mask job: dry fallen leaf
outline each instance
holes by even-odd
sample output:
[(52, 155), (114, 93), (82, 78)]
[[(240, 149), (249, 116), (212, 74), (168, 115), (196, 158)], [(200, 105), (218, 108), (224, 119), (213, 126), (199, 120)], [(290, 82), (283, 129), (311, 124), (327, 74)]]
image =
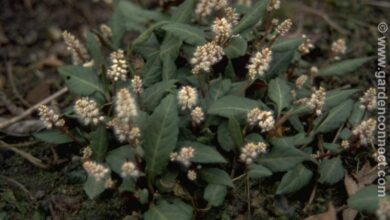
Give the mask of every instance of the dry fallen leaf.
[(368, 161), (367, 161), (359, 171), (354, 175), (359, 185), (359, 188), (363, 188), (366, 185), (370, 184), (375, 180), (377, 179), (377, 169), (376, 167), (372, 167)]
[(348, 209), (343, 210), (342, 215), (343, 216), (343, 220), (354, 220), (356, 217), (358, 213), (358, 211), (357, 210), (350, 208), (346, 208)]
[(316, 215), (314, 215), (304, 219), (305, 220), (337, 220), (337, 215), (336, 210), (332, 203), (330, 201), (329, 203), (329, 207), (327, 212)]
[(346, 190), (349, 196), (353, 195), (354, 194), (360, 189), (358, 184), (357, 183), (348, 173), (349, 172), (345, 172), (344, 183)]

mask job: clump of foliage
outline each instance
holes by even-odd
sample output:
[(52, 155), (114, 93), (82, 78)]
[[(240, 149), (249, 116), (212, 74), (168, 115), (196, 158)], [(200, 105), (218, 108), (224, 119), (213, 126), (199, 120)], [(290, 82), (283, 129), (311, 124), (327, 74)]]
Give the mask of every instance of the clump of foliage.
[[(191, 219), (195, 217), (226, 218), (244, 213), (257, 219), (273, 216), (285, 216), (296, 218), (314, 213), (303, 209), (309, 198), (295, 198), (295, 193), (307, 187), (312, 194), (311, 203), (319, 186), (330, 188), (338, 184), (345, 177), (351, 175), (356, 166), (353, 155), (360, 154), (360, 160), (374, 162), (371, 156), (373, 152), (375, 124), (372, 111), (375, 107), (375, 91), (369, 89), (359, 101), (356, 96), (365, 92), (354, 88), (336, 88), (322, 83), (323, 79), (344, 76), (355, 71), (371, 58), (361, 58), (339, 61), (346, 52), (346, 42), (341, 38), (329, 46), (329, 58), (312, 62), (310, 51), (314, 46), (308, 37), (284, 39), (292, 24), (290, 19), (280, 22), (272, 17), (280, 1), (262, 0), (250, 6), (237, 4), (230, 6), (224, 1), (185, 0), (180, 5), (167, 7), (162, 10), (145, 10), (127, 1), (114, 1), (114, 13), (109, 26), (102, 26), (100, 30), (87, 34), (86, 47), (71, 34), (63, 33), (75, 65), (60, 67), (59, 73), (76, 99), (73, 106), (63, 110), (63, 115), (46, 106), (40, 107), (39, 113), (49, 130), (35, 134), (37, 138), (55, 144), (72, 143), (82, 148), (82, 165), (88, 174), (84, 189), (91, 200), (108, 191), (123, 193), (132, 197), (132, 211), (147, 220), (160, 219)], [(370, 213), (376, 212), (378, 202), (375, 185), (369, 185), (339, 204)], [(283, 198), (290, 198), (293, 205), (283, 211), (286, 206)], [(269, 208), (267, 202), (272, 202), (277, 208)], [(362, 202), (361, 198), (370, 199), (368, 203)]]

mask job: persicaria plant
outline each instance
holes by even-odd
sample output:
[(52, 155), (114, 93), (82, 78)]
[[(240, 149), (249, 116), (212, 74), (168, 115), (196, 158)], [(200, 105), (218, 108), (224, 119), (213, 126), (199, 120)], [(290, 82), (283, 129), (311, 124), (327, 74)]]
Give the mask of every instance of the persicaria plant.
[[(376, 121), (373, 117), (376, 106), (375, 89), (336, 87), (332, 84), (325, 84), (326, 80), (344, 76), (355, 71), (371, 58), (356, 58), (339, 61), (349, 53), (344, 38), (337, 39), (329, 46), (326, 59), (308, 59), (315, 45), (309, 37), (291, 38), (287, 35), (294, 26), (291, 19), (280, 20), (273, 18), (274, 12), (280, 8), (279, 0), (242, 1), (231, 3), (225, 0), (186, 0), (162, 10), (146, 10), (128, 1), (113, 1), (114, 12), (109, 25), (88, 34), (85, 45), (70, 33), (64, 32), (63, 37), (72, 56), (73, 65), (60, 67), (59, 72), (74, 97), (73, 105), (60, 111), (44, 106), (39, 107), (39, 114), (48, 130), (35, 134), (37, 138), (51, 143), (77, 145), (81, 153), (80, 162), (88, 177), (84, 185), (85, 192), (92, 199), (104, 199), (102, 194), (125, 195), (132, 199), (131, 211), (147, 220), (162, 219), (229, 219), (243, 213), (253, 219), (266, 219), (286, 216), (290, 219), (301, 219), (316, 212), (314, 197), (335, 186), (345, 178), (351, 178), (361, 164), (374, 164)], [(376, 193), (373, 180), (359, 185), (362, 189), (352, 194), (341, 185), (345, 200), (330, 205), (372, 213), (378, 208), (378, 201), (364, 205), (359, 201)], [(293, 196), (303, 190), (309, 190), (310, 198)], [(350, 160), (360, 153), (360, 162)], [(328, 201), (321, 201), (326, 208)]]

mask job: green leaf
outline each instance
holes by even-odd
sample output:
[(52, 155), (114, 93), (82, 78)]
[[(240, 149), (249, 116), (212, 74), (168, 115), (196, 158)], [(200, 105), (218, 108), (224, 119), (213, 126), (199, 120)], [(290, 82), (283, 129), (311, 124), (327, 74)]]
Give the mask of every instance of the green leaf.
[(370, 57), (367, 57), (363, 58), (359, 58), (342, 61), (338, 63), (333, 64), (327, 67), (319, 72), (318, 76), (342, 76), (355, 71), (356, 70), (368, 61), (373, 59)]
[(277, 42), (275, 44), (271, 49), (273, 53), (272, 58), (272, 60), (270, 64), (270, 67), (266, 76), (269, 78), (271, 78), (275, 76), (279, 76), (284, 73), (285, 73), (288, 68), (290, 65), (299, 46), (302, 42), (301, 38), (297, 39), (290, 39)]
[(176, 68), (175, 61), (179, 53), (180, 49), (182, 45), (182, 40), (169, 33), (167, 33), (161, 45), (160, 50), (160, 58), (162, 62), (163, 69), (162, 76), (163, 80), (166, 80), (173, 79), (176, 73)]
[(221, 97), (223, 96), (230, 90), (231, 86), (231, 81), (228, 79), (223, 79), (219, 78), (211, 81), (210, 88), (207, 93), (206, 96), (206, 100), (207, 106), (211, 106), (210, 105)]
[(148, 211), (144, 213), (144, 219), (147, 220), (174, 220), (172, 219), (181, 220), (191, 220), (192, 218), (192, 207), (185, 203), (179, 200), (174, 200), (173, 203), (169, 203), (168, 201), (162, 200), (157, 205), (151, 204)]
[(259, 179), (263, 177), (267, 177), (272, 175), (272, 172), (270, 170), (263, 166), (255, 164), (253, 164), (249, 167), (249, 171), (248, 174), (251, 179)]
[(119, 187), (119, 192), (134, 192), (136, 188), (136, 184), (134, 179), (131, 177), (128, 177), (124, 178), (120, 186)]
[(218, 126), (217, 135), (218, 142), (223, 149), (228, 152), (234, 149), (234, 143), (232, 138), (230, 135), (228, 128), (228, 124), (227, 122), (223, 122)]
[(324, 104), (323, 110), (326, 111), (338, 105), (342, 102), (348, 99), (359, 91), (359, 89), (349, 89), (347, 90), (335, 90), (327, 92), (326, 93), (325, 106)]
[(36, 133), (34, 133), (33, 136), (38, 139), (47, 143), (56, 144), (61, 144), (70, 143), (74, 141), (68, 136), (61, 132), (57, 130), (46, 130)]
[(276, 194), (280, 194), (293, 193), (299, 190), (303, 187), (308, 184), (311, 179), (313, 174), (311, 170), (306, 169), (302, 164), (299, 164), (293, 169), (287, 172), (283, 177), (277, 189)]
[(196, 1), (194, 0), (185, 0), (180, 6), (175, 9), (171, 17), (171, 20), (177, 22), (186, 23), (190, 21), (191, 21), (193, 9)]
[(91, 142), (90, 146), (92, 150), (93, 154), (93, 157), (95, 160), (100, 162), (104, 160), (106, 152), (108, 147), (107, 130), (105, 125), (99, 125), (96, 130), (90, 134)]
[(160, 102), (165, 95), (175, 89), (175, 83), (178, 81), (174, 80), (167, 80), (169, 81), (164, 81), (157, 83), (146, 89), (142, 95), (142, 100), (147, 111), (151, 111), (155, 109), (155, 108)]
[(334, 157), (336, 158), (329, 159), (325, 159), (320, 163), (319, 170), (320, 176), (319, 181), (320, 183), (324, 183), (333, 184), (341, 180), (344, 176), (344, 169), (340, 157)]
[(349, 123), (353, 126), (355, 126), (359, 124), (362, 120), (364, 116), (365, 110), (360, 107), (361, 105), (361, 103), (359, 101), (354, 104), (352, 112), (348, 120)]
[(258, 2), (252, 7), (252, 10), (243, 17), (238, 24), (234, 27), (233, 32), (235, 34), (241, 33), (248, 29), (250, 29), (253, 27), (262, 20), (268, 4), (269, 0), (262, 0)]
[(224, 185), (228, 186), (233, 187), (233, 182), (229, 175), (223, 170), (222, 169), (214, 168), (208, 168), (204, 169), (201, 169), (200, 174), (201, 178), (210, 184), (217, 184)]
[(282, 78), (278, 77), (278, 78), (271, 80), (268, 86), (268, 95), (272, 101), (276, 104), (276, 111), (279, 117), (280, 113), (281, 115), (282, 110), (290, 106), (290, 105), (292, 98), (290, 92), (290, 88), (286, 80)]
[(162, 76), (162, 66), (159, 54), (158, 53), (148, 57), (146, 62), (145, 65), (141, 71), (142, 79), (143, 79), (143, 83), (145, 87), (148, 87), (161, 80)]
[(162, 29), (168, 32), (178, 38), (189, 44), (194, 45), (198, 45), (203, 44), (207, 42), (205, 38), (206, 38), (204, 31), (198, 27), (187, 24), (181, 23), (172, 23), (162, 26)]
[(295, 38), (291, 39), (285, 39), (276, 41), (274, 45), (273, 45), (271, 49), (276, 52), (281, 52), (289, 50), (296, 51), (299, 46), (303, 43), (303, 39), (301, 38)]
[(301, 132), (293, 136), (287, 136), (279, 138), (272, 138), (270, 139), (270, 143), (274, 146), (287, 147), (291, 147), (306, 144), (310, 143), (313, 139), (313, 137), (308, 136), (307, 137), (305, 132)]
[(265, 166), (273, 172), (286, 171), (303, 161), (309, 161), (313, 159), (307, 154), (299, 150), (294, 147), (291, 147), (273, 146), (271, 152), (262, 156), (258, 159), (258, 163)]
[(379, 206), (378, 187), (375, 185), (370, 185), (360, 190), (351, 196), (347, 201), (348, 206), (359, 211), (369, 212), (370, 213), (375, 213)]
[(324, 143), (323, 147), (333, 153), (338, 153), (340, 149), (340, 145), (339, 144), (331, 143)]
[(237, 148), (240, 149), (244, 144), (244, 139), (242, 134), (242, 130), (238, 121), (233, 117), (230, 117), (228, 123), (228, 128), (230, 135), (232, 138)]
[(159, 28), (164, 25), (169, 23), (169, 21), (160, 21), (152, 25), (135, 39), (132, 43), (132, 46), (133, 48), (147, 41), (152, 35), (154, 31), (158, 28)]
[(222, 185), (212, 184), (208, 184), (205, 189), (203, 196), (203, 198), (207, 201), (210, 206), (217, 207), (223, 204), (225, 197), (227, 193), (227, 187)]
[(228, 118), (233, 117), (237, 118), (239, 120), (245, 118), (248, 111), (252, 110), (253, 108), (258, 107), (259, 103), (253, 100), (242, 97), (228, 95), (230, 96), (225, 96), (221, 98), (216, 101), (209, 107), (208, 112), (208, 113), (213, 115), (217, 115)]
[(168, 163), (170, 154), (175, 148), (178, 136), (179, 128), (179, 119), (178, 115), (176, 99), (174, 95), (169, 95), (162, 100), (159, 106), (155, 109), (153, 113), (149, 118), (146, 125), (144, 134), (145, 134), (144, 146), (145, 158), (147, 166), (146, 168), (149, 180), (154, 179), (155, 176), (159, 174), (164, 170)]
[(108, 152), (106, 159), (106, 161), (108, 164), (111, 170), (112, 170), (119, 175), (121, 175), (122, 171), (121, 168), (123, 164), (124, 163), (128, 161), (135, 161), (135, 157), (133, 149), (128, 145), (124, 145), (126, 146), (123, 146)]
[(247, 41), (240, 36), (239, 36), (231, 38), (225, 50), (225, 53), (229, 59), (232, 59), (245, 55), (247, 50), (248, 44), (247, 46)]
[(102, 55), (100, 42), (97, 40), (95, 35), (90, 32), (87, 33), (86, 41), (86, 45), (91, 56), (95, 63), (95, 65), (98, 69), (100, 66), (100, 65), (104, 63), (104, 56)]
[(183, 146), (190, 146), (195, 149), (194, 150), (194, 157), (190, 159), (192, 162), (203, 163), (225, 163), (227, 162), (223, 156), (214, 148), (216, 147), (201, 144), (196, 142), (185, 142), (184, 141)]
[(321, 121), (321, 117), (317, 118), (314, 122), (316, 126), (314, 130), (315, 133), (320, 132), (325, 133), (333, 130), (341, 126), (347, 120), (351, 113), (353, 106), (353, 100), (347, 100), (334, 108), (328, 113), (324, 120)]
[(100, 179), (102, 180), (97, 181), (95, 177), (89, 175), (87, 180), (84, 184), (84, 190), (90, 199), (94, 199), (99, 195), (106, 189), (105, 184), (105, 179)]
[(59, 68), (59, 73), (61, 77), (65, 80), (65, 83), (69, 90), (77, 95), (84, 96), (88, 96), (96, 92), (101, 92), (99, 93), (105, 94), (101, 83), (98, 78), (96, 74), (91, 71), (94, 69), (78, 66), (73, 66), (67, 65), (69, 66), (63, 66)]

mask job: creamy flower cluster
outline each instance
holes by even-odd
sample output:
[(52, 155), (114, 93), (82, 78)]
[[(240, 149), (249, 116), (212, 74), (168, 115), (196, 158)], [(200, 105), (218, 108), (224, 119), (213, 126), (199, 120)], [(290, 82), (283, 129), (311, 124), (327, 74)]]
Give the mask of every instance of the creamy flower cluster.
[(377, 105), (377, 98), (376, 94), (377, 92), (375, 88), (369, 88), (360, 99), (361, 105), (360, 107), (363, 109), (367, 109), (367, 110), (371, 111), (375, 109), (376, 109)]
[(195, 181), (197, 178), (197, 172), (196, 174), (195, 170), (188, 170), (187, 174), (187, 178), (191, 181)]
[(177, 96), (179, 106), (180, 106), (182, 110), (186, 110), (186, 109), (190, 110), (194, 107), (195, 107), (198, 101), (198, 95), (196, 89), (190, 86), (183, 86), (178, 92), (178, 98)]
[(106, 167), (93, 161), (86, 161), (83, 163), (83, 167), (89, 175), (94, 177), (97, 181), (99, 181), (103, 179), (109, 174), (110, 170)]
[(77, 65), (82, 64), (88, 61), (89, 57), (88, 53), (85, 47), (75, 36), (70, 33), (66, 31), (65, 30), (62, 34), (64, 41), (67, 46), (67, 50), (71, 52), (71, 53), (73, 64)]
[(109, 69), (107, 71), (107, 77), (112, 80), (114, 81), (118, 81), (120, 80), (124, 81), (127, 80), (127, 75), (128, 65), (125, 58), (123, 50), (119, 50), (112, 52), (110, 55), (111, 65)]
[(263, 153), (266, 153), (267, 149), (267, 144), (266, 144), (263, 142), (259, 142), (257, 143), (248, 143), (242, 148), (240, 156), (240, 160), (243, 162), (244, 162), (249, 165), (250, 163), (251, 165), (253, 161), (258, 158), (259, 155)]
[(296, 79), (295, 84), (298, 89), (301, 89), (306, 82), (307, 82), (308, 78), (308, 76), (306, 75), (302, 75), (300, 76)]
[(191, 117), (191, 121), (195, 124), (197, 125), (202, 123), (204, 119), (204, 113), (201, 107), (198, 106), (196, 107), (192, 110), (190, 115)]
[(314, 48), (314, 44), (313, 46), (311, 39), (309, 38), (305, 35), (302, 36), (302, 37), (304, 40), (304, 42), (299, 46), (298, 51), (303, 55), (305, 55), (311, 52), (309, 51)]
[(125, 88), (123, 88), (118, 91), (116, 95), (115, 106), (116, 115), (117, 117), (125, 122), (129, 122), (130, 120), (138, 115), (138, 112), (136, 102), (134, 98), (130, 92)]
[(199, 0), (195, 10), (196, 15), (200, 17), (204, 17), (209, 15), (212, 13), (213, 9), (218, 10), (220, 10), (226, 7), (228, 4), (227, 0)]
[(280, 7), (280, 0), (271, 0), (268, 5), (267, 7), (267, 11), (269, 11), (278, 10)]
[(139, 75), (135, 75), (131, 81), (132, 89), (133, 87), (133, 92), (137, 94), (141, 94), (143, 91), (143, 86), (142, 79)]
[(247, 123), (252, 127), (257, 125), (261, 130), (262, 132), (266, 132), (271, 130), (274, 128), (275, 122), (273, 115), (274, 114), (270, 111), (266, 111), (262, 110), (259, 108), (255, 108), (253, 109), (247, 113)]
[(108, 126), (113, 128), (114, 132), (120, 142), (129, 141), (134, 142), (132, 143), (137, 144), (139, 143), (139, 139), (141, 136), (141, 132), (139, 128), (137, 127), (130, 127), (129, 123), (122, 120), (118, 118), (113, 118), (108, 124)]
[(377, 210), (376, 211), (376, 215), (378, 219), (379, 220), (386, 220), (390, 219), (390, 203), (386, 197), (379, 199), (379, 206)]
[(50, 129), (54, 127), (62, 127), (66, 124), (65, 123), (64, 119), (61, 118), (59, 114), (58, 114), (52, 109), (45, 105), (40, 105), (38, 108), (38, 115), (40, 116), (40, 120), (43, 122), (46, 127), (46, 128)]
[(291, 19), (286, 19), (286, 20), (282, 22), (278, 27), (277, 25), (276, 32), (281, 36), (285, 36), (290, 30), (293, 24)]
[(359, 136), (360, 140), (363, 145), (367, 145), (371, 143), (375, 140), (375, 133), (377, 121), (373, 118), (370, 118), (370, 119), (363, 121), (356, 127), (353, 129), (352, 133), (355, 135)]
[(337, 55), (342, 55), (346, 53), (347, 47), (346, 48), (346, 43), (345, 39), (341, 38), (333, 42), (331, 46), (331, 50), (334, 56), (336, 56), (335, 59), (339, 59), (339, 56)]
[(238, 23), (240, 16), (236, 11), (235, 8), (229, 7), (227, 7), (224, 12), (225, 12), (225, 17), (230, 24), (234, 26), (234, 25), (238, 24)]
[(265, 73), (269, 68), (270, 63), (272, 59), (272, 51), (268, 48), (264, 48), (262, 51), (258, 52), (253, 56), (251, 57), (249, 65), (247, 66), (249, 78), (253, 80), (258, 76), (263, 76)]
[(194, 157), (194, 152), (195, 150), (191, 147), (183, 147), (179, 150), (181, 151), (178, 153), (177, 152), (171, 153), (170, 158), (171, 161), (175, 161), (179, 162), (188, 167), (191, 163), (190, 159)]
[(228, 18), (216, 18), (213, 23), (212, 28), (212, 29), (214, 36), (214, 40), (217, 44), (222, 45), (229, 40), (232, 34), (232, 24), (226, 19)]
[(87, 97), (84, 97), (77, 100), (74, 107), (75, 112), (79, 118), (85, 125), (89, 125), (91, 122), (93, 125), (97, 125), (100, 122), (104, 120), (104, 116), (102, 116), (97, 105), (96, 101)]
[(112, 32), (111, 28), (107, 25), (105, 24), (101, 24), (99, 28), (105, 38), (111, 38), (112, 36)]
[(139, 172), (134, 163), (129, 161), (124, 163), (123, 163), (121, 167), (121, 174), (123, 178), (130, 177), (137, 177), (139, 176)]
[(324, 88), (322, 87), (318, 88), (320, 89), (313, 89), (314, 91), (311, 96), (310, 98), (304, 98), (297, 101), (298, 103), (303, 104), (307, 106), (311, 109), (314, 110), (316, 115), (318, 116), (322, 114), (322, 109), (325, 103), (326, 96), (326, 92)]
[(193, 74), (197, 75), (202, 71), (206, 72), (210, 72), (212, 66), (221, 60), (224, 54), (224, 49), (215, 42), (213, 41), (197, 47), (193, 57), (191, 60), (191, 64), (193, 65), (192, 72)]

